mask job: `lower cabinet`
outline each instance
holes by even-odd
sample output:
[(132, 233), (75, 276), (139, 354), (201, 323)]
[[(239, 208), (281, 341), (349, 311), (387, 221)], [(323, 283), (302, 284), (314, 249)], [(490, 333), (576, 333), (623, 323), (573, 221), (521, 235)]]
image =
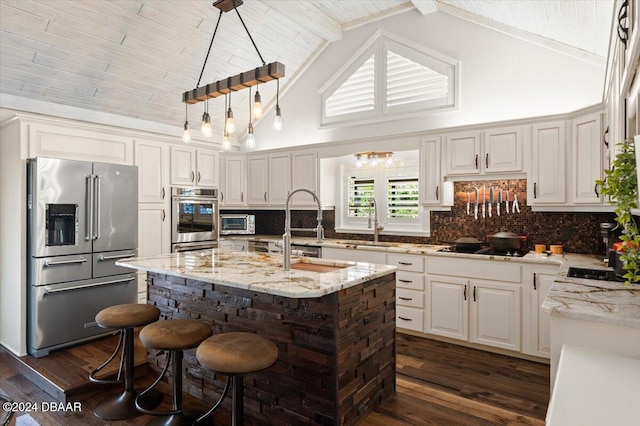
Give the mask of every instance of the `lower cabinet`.
[(549, 313), (542, 311), (541, 307), (548, 293), (558, 271), (558, 266), (551, 266), (549, 267), (530, 267), (525, 269), (523, 303), (524, 307), (523, 312), (523, 318), (524, 324), (528, 326), (523, 328), (523, 352), (527, 354), (547, 358), (549, 358), (551, 353), (551, 337), (550, 333), (551, 325), (551, 319)]
[(228, 249), (234, 251), (248, 251), (248, 240), (244, 239), (233, 239), (229, 240), (218, 240), (218, 248), (224, 249)]

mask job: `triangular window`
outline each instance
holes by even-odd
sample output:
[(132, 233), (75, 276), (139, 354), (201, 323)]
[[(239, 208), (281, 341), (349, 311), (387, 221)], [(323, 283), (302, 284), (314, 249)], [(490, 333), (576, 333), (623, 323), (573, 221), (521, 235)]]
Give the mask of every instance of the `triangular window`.
[(412, 46), (392, 35), (378, 33), (321, 89), (322, 115), (322, 125), (332, 125), (340, 123), (350, 124), (370, 121), (401, 118), (407, 114), (415, 115), (420, 112), (431, 110), (455, 107), (456, 93), (456, 61), (426, 49)]

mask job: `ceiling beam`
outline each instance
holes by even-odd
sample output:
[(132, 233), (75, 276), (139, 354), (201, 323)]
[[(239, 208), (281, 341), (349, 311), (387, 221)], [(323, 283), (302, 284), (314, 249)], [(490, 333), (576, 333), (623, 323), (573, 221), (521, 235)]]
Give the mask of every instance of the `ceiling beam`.
[(293, 21), (304, 26), (308, 30), (314, 34), (330, 42), (336, 41), (342, 39), (342, 28), (340, 24), (328, 16), (310, 2), (300, 1), (267, 0), (262, 2)]
[(438, 11), (438, 7), (436, 1), (437, 0), (411, 0), (411, 1), (415, 7), (422, 15), (426, 15), (430, 13)]

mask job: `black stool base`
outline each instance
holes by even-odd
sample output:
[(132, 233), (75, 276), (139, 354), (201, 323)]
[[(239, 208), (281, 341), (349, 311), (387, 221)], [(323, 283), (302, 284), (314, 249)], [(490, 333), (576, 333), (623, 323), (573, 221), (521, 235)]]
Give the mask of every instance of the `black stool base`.
[(154, 419), (147, 423), (147, 426), (192, 426), (199, 415), (204, 414), (201, 412), (191, 412), (188, 410), (177, 414), (166, 416), (158, 417)]
[[(138, 392), (134, 391), (124, 391), (123, 393), (108, 397), (98, 403), (94, 410), (94, 415), (99, 418), (105, 420), (123, 420), (132, 418), (143, 414), (137, 410), (135, 406), (135, 400)], [(160, 391), (152, 390), (143, 396), (142, 401), (138, 401), (147, 409), (152, 409), (156, 407), (161, 403), (163, 396)]]

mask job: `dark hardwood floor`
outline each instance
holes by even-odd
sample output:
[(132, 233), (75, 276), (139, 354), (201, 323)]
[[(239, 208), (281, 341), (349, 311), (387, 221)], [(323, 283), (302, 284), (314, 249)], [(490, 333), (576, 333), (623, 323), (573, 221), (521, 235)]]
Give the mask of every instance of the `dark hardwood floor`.
[[(549, 398), (549, 366), (533, 362), (408, 335), (397, 334), (397, 393), (366, 417), (362, 424), (375, 426), (420, 425), (543, 425)], [(30, 365), (37, 370), (44, 363), (49, 374), (66, 377), (68, 381), (78, 382), (77, 377), (87, 375), (94, 363), (105, 359), (116, 344), (106, 339), (101, 340), (56, 352), (57, 356), (30, 360)], [(17, 402), (50, 402), (55, 400), (14, 368), (8, 354), (0, 349), (0, 393)], [(151, 416), (141, 416), (132, 420), (117, 422), (105, 422), (94, 417), (92, 413), (93, 408), (106, 394), (94, 394), (81, 400), (82, 411), (74, 413), (53, 412), (45, 413), (31, 413), (31, 417), (41, 425), (92, 425), (121, 424), (142, 425), (151, 420)], [(205, 404), (185, 395), (185, 407), (204, 410)], [(161, 409), (169, 409), (171, 387), (161, 382), (161, 389), (166, 396)], [(220, 412), (215, 419), (217, 425), (231, 424), (228, 413)], [(147, 373), (136, 381), (137, 386), (147, 385), (154, 379), (153, 374)], [(13, 425), (23, 413), (14, 414), (9, 424)], [(112, 387), (110, 393), (119, 393), (119, 387)]]

